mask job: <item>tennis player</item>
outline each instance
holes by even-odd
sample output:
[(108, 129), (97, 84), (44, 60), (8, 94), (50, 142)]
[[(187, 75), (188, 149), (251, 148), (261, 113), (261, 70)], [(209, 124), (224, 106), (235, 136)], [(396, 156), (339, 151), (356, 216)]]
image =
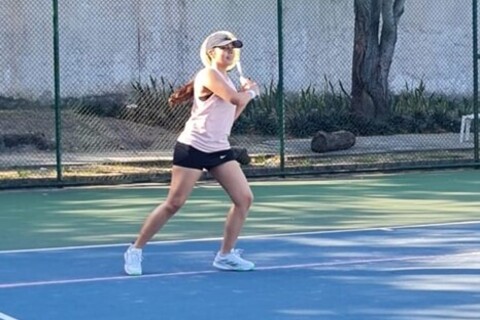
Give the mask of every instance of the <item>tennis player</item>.
[(238, 60), (243, 43), (228, 31), (219, 31), (207, 36), (201, 47), (201, 58), (205, 67), (197, 73), (193, 80), (177, 90), (171, 95), (169, 102), (173, 106), (190, 101), (194, 101), (190, 117), (178, 138), (174, 149), (170, 188), (166, 200), (152, 211), (144, 223), (136, 240), (127, 250), (124, 255), (125, 262), (124, 268), (127, 275), (142, 275), (142, 250), (147, 243), (184, 204), (204, 170), (208, 170), (230, 196), (232, 204), (226, 219), (223, 238), (220, 248), (213, 261), (213, 266), (221, 270), (246, 271), (254, 269), (255, 264), (241, 257), (240, 250), (234, 248), (253, 200), (253, 195), (246, 178), (239, 164), (235, 161), (228, 139), (233, 124), (251, 100), (259, 95), (259, 86), (249, 79), (238, 92), (227, 72), (234, 68)]

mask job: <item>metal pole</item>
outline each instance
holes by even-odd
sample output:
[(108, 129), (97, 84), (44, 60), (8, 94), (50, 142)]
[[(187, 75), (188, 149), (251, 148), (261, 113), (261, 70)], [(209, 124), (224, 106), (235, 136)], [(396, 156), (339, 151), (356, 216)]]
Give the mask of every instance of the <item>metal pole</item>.
[(277, 23), (278, 45), (278, 72), (279, 80), (278, 78), (277, 97), (277, 106), (279, 126), (280, 132), (280, 169), (283, 174), (285, 167), (285, 124), (284, 95), (283, 54), (283, 6), (282, 0), (277, 0)]
[(60, 79), (59, 44), (59, 33), (58, 10), (58, 0), (53, 0), (53, 23), (54, 45), (54, 96), (55, 118), (55, 125), (56, 147), (56, 160), (57, 182), (60, 183), (62, 182), (62, 162), (61, 155), (62, 157), (61, 146), (61, 121), (60, 98)]
[(472, 19), (473, 23), (473, 112), (474, 116), (473, 121), (474, 143), (474, 159), (475, 163), (479, 163), (479, 149), (478, 126), (478, 65), (478, 61), (479, 57), (478, 52), (478, 17), (477, 0), (473, 0), (472, 7), (472, 11), (473, 15)]

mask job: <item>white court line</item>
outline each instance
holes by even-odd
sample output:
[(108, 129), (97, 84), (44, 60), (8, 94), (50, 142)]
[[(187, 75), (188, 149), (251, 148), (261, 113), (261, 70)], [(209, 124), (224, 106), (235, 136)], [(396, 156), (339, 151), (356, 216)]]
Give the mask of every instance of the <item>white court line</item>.
[(17, 319), (12, 317), (0, 312), (0, 320), (19, 320)]
[[(140, 276), (119, 276), (101, 277), (85, 278), (43, 281), (22, 282), (14, 283), (0, 283), (0, 289), (44, 286), (51, 285), (76, 284), (81, 283), (88, 283), (112, 281), (131, 280), (137, 280), (183, 276), (193, 276), (210, 274), (226, 272), (227, 271), (209, 270), (200, 270), (198, 271), (174, 272), (170, 273), (148, 274)], [(478, 252), (473, 252), (449, 255), (434, 255), (416, 256), (393, 258), (364, 259), (348, 261), (334, 262), (307, 263), (303, 264), (278, 265), (274, 266), (258, 267), (254, 269), (257, 271), (275, 270), (296, 269), (303, 269), (323, 267), (333, 267), (353, 265), (364, 264), (390, 262), (401, 262), (423, 260), (429, 261), (441, 257), (446, 257), (453, 256), (458, 257), (465, 256), (480, 255), (480, 251)]]
[[(263, 235), (242, 236), (238, 239), (266, 239), (278, 237), (300, 236), (305, 235), (314, 235), (329, 234), (344, 233), (387, 230), (392, 231), (396, 229), (403, 229), (429, 227), (463, 225), (480, 224), (480, 220), (476, 221), (452, 222), (445, 223), (408, 225), (390, 226), (352, 229), (332, 230), (301, 232), (284, 233)], [(105, 248), (124, 247), (129, 244), (124, 243), (122, 244), (88, 245), (80, 246), (70, 246), (46, 248), (27, 249), (9, 250), (0, 250), (0, 254), (28, 253), (71, 250)], [(149, 242), (149, 245), (175, 244), (182, 243), (199, 242), (220, 241), (222, 237), (217, 237), (213, 238), (201, 238), (195, 239), (173, 240), (155, 241)]]

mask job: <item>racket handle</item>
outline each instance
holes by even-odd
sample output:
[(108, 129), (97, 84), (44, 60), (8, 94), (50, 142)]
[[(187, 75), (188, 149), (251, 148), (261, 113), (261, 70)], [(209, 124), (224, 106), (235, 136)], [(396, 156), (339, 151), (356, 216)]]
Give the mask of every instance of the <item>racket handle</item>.
[(240, 83), (243, 87), (243, 85), (247, 84), (247, 80), (248, 82), (247, 78), (243, 77), (245, 76), (240, 76), (239, 81), (240, 79)]

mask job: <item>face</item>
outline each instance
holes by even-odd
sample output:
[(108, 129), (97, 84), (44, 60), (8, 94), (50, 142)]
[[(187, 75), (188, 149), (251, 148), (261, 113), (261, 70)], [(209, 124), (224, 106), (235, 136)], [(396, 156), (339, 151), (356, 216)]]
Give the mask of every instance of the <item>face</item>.
[(227, 67), (234, 63), (234, 48), (231, 44), (227, 44), (229, 45), (215, 47), (209, 51), (210, 56), (212, 61), (212, 65), (214, 63), (218, 65), (219, 66)]

